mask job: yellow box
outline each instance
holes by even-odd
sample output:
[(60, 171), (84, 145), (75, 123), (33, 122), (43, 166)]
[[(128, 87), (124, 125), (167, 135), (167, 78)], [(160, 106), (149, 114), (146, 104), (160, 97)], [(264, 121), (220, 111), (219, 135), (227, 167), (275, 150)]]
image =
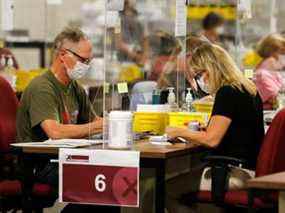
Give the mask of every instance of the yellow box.
[(169, 126), (176, 127), (181, 127), (185, 126), (188, 122), (195, 121), (197, 121), (204, 125), (206, 125), (208, 121), (209, 117), (209, 115), (208, 113), (194, 112), (173, 112), (169, 113)]
[(46, 70), (44, 69), (37, 69), (33, 70), (27, 71), (22, 70), (18, 70), (15, 72), (17, 80), (16, 81), (16, 89), (18, 92), (22, 92), (34, 78), (38, 76)]
[(134, 115), (133, 130), (135, 133), (150, 132), (154, 134), (156, 134), (161, 135), (165, 133), (165, 129), (168, 124), (168, 115), (167, 113), (151, 112), (135, 112)]
[(204, 102), (200, 101), (202, 102), (196, 101), (198, 102), (194, 102), (193, 104), (193, 108), (194, 106), (195, 111), (200, 112), (211, 114), (212, 112), (213, 106), (213, 102)]

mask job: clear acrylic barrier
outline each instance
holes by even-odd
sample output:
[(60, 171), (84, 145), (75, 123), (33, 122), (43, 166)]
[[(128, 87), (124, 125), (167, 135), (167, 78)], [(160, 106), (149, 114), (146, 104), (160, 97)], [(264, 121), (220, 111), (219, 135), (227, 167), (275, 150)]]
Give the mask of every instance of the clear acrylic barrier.
[[(161, 103), (163, 104), (167, 102), (167, 92), (169, 87), (173, 87), (176, 95), (176, 103), (178, 103), (181, 96), (181, 89), (185, 83), (184, 71), (185, 63), (185, 40), (186, 34), (178, 37), (175, 33), (175, 29), (177, 4), (177, 0), (136, 0), (138, 1), (125, 0), (123, 9), (113, 8), (107, 4), (106, 21), (105, 48), (105, 61), (104, 114), (106, 118), (111, 111), (127, 111), (136, 112), (138, 104), (152, 104), (154, 92), (160, 92), (162, 98), (156, 104)], [(105, 119), (105, 130), (104, 132), (105, 140), (108, 140), (108, 129), (107, 119)], [(185, 1), (179, 1), (184, 3), (182, 10), (186, 8)], [(113, 129), (112, 124), (109, 123), (109, 128)]]

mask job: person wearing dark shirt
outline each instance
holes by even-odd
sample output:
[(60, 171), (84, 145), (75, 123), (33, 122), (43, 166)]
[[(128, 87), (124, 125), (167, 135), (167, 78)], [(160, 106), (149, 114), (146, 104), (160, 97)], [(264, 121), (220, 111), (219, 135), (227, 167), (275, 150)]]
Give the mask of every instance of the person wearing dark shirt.
[(210, 12), (202, 21), (202, 24), (203, 30), (200, 35), (202, 40), (207, 41), (211, 43), (214, 43), (219, 42), (220, 38), (220, 35), (224, 33), (224, 18), (220, 15), (214, 12)]
[[(211, 118), (207, 127), (204, 131), (193, 131), (183, 128), (168, 127), (166, 130), (167, 135), (173, 139), (179, 137), (184, 138), (192, 142), (206, 147), (210, 149), (210, 154), (234, 157), (246, 161), (244, 167), (248, 169), (254, 170), (257, 158), (262, 142), (264, 136), (263, 115), (263, 110), (262, 101), (253, 82), (245, 78), (233, 60), (225, 50), (219, 46), (209, 43), (201, 46), (195, 51), (190, 62), (190, 66), (200, 77), (207, 87), (208, 92), (215, 97), (214, 105)], [(195, 175), (189, 173), (169, 181), (167, 192), (168, 206), (168, 211), (177, 213), (184, 212), (177, 210), (182, 207), (188, 209), (178, 202), (180, 196), (191, 191), (196, 191), (200, 189), (192, 183), (201, 181), (201, 176)], [(183, 187), (178, 186), (182, 181)], [(179, 190), (170, 190), (179, 188)]]

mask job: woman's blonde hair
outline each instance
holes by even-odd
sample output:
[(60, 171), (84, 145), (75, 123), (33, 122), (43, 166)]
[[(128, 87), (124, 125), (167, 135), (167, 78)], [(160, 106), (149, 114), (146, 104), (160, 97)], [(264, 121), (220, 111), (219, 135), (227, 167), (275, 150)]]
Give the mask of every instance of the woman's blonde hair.
[(226, 85), (234, 87), (242, 91), (246, 90), (250, 94), (255, 96), (257, 94), (257, 90), (255, 84), (244, 76), (230, 55), (221, 47), (213, 44), (207, 43), (197, 48), (194, 53), (191, 60), (189, 62), (189, 66), (197, 73), (203, 71), (209, 71), (209, 92), (214, 95), (221, 87)]
[(275, 53), (285, 48), (285, 38), (279, 34), (271, 34), (261, 39), (257, 45), (256, 51), (262, 58), (266, 58), (270, 57)]

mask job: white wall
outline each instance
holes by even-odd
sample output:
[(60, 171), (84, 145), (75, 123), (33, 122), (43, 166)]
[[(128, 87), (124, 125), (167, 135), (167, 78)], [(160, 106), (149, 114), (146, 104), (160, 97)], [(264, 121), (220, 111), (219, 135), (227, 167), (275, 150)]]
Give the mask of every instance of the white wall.
[(47, 39), (48, 37), (51, 38), (57, 33), (72, 20), (80, 20), (80, 8), (83, 3), (88, 0), (61, 0), (63, 1), (62, 5), (47, 5), (45, 0), (15, 0), (15, 13), (14, 17), (15, 19), (14, 24), (16, 29), (28, 29), (32, 39), (41, 40)]

